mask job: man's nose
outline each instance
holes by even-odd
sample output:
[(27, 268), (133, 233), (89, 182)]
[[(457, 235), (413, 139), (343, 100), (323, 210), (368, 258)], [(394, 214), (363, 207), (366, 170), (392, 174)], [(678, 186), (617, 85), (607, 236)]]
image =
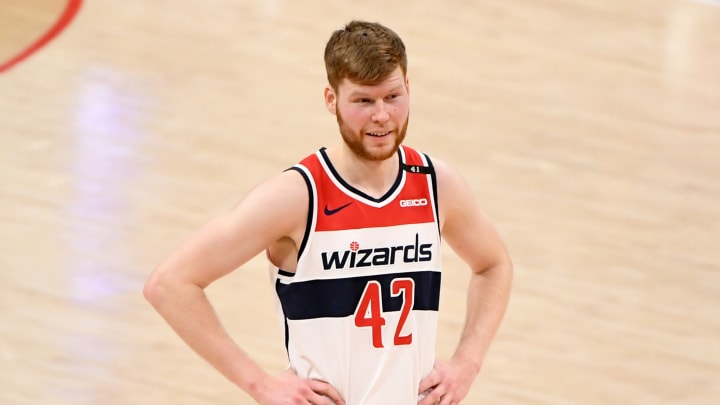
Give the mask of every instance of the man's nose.
[(383, 100), (380, 100), (375, 103), (372, 119), (375, 122), (386, 122), (389, 118), (389, 114), (387, 110), (387, 106), (385, 104)]

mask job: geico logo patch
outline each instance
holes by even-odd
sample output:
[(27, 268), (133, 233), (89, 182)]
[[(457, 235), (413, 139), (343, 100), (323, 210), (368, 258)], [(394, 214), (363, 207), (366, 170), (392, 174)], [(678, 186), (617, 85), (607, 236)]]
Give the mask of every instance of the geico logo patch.
[(419, 199), (414, 199), (400, 200), (400, 207), (405, 207), (426, 206), (428, 203), (427, 199), (423, 198)]

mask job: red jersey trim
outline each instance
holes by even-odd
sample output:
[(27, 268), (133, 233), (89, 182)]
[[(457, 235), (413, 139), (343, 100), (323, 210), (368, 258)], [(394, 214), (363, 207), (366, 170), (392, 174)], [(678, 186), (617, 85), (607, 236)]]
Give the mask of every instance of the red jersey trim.
[(343, 179), (335, 169), (323, 149), (303, 159), (297, 167), (302, 167), (311, 179), (305, 179), (308, 184), (308, 189), (315, 194), (310, 197), (315, 202), (312, 215), (308, 215), (308, 228), (316, 232), (391, 226), (416, 223), (437, 222), (437, 202), (434, 170), (428, 157), (406, 146), (401, 146), (398, 151), (400, 160), (397, 179), (385, 195), (379, 198), (374, 198), (353, 187)]

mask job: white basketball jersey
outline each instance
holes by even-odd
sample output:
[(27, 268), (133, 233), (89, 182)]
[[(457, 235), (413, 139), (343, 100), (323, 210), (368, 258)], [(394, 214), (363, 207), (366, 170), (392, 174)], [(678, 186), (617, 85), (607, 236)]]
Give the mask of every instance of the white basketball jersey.
[(432, 370), (435, 358), (435, 347), (441, 274), (441, 259), (435, 175), (429, 157), (403, 145), (398, 152), (400, 159), (397, 180), (384, 197), (374, 198), (352, 187), (341, 178), (322, 149), (292, 168), (300, 173), (307, 183), (310, 199), (306, 232), (299, 250), (297, 268), (294, 274), (271, 266), (290, 364), (300, 377), (325, 380), (338, 390), (348, 405), (408, 405), (417, 403), (420, 380)]

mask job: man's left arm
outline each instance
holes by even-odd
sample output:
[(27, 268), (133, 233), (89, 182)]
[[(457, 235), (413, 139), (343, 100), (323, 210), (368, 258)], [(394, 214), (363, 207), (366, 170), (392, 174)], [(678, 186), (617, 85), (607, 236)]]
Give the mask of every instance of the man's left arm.
[(513, 271), (511, 260), (505, 245), (488, 216), (479, 206), (469, 185), (457, 172), (442, 162), (434, 160), (437, 173), (441, 231), (443, 238), (457, 255), (468, 265), (472, 272), (467, 295), (466, 321), (456, 351), (449, 361), (437, 360), (433, 371), (421, 381), (419, 392), (428, 394), (418, 405), (441, 405), (458, 404), (467, 394), (475, 377), (480, 371), (487, 351), (501, 323), (508, 303), (512, 281)]

